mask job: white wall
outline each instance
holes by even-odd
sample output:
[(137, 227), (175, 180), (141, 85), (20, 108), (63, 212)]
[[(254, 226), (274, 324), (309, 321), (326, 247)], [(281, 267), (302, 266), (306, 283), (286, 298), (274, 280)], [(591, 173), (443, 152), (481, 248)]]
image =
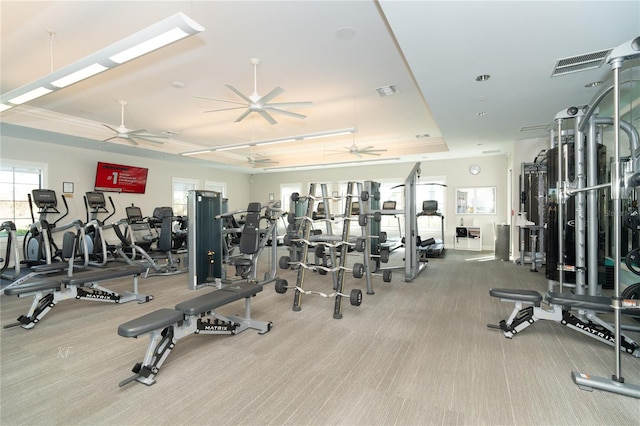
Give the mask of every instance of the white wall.
[[(428, 182), (428, 176), (444, 176), (446, 180), (446, 211), (442, 212), (445, 217), (445, 246), (452, 249), (456, 226), (460, 224), (460, 219), (463, 218), (465, 225), (471, 225), (475, 217), (477, 225), (482, 227), (484, 250), (494, 250), (494, 224), (505, 223), (507, 219), (507, 189), (506, 181), (508, 160), (504, 155), (469, 159), (426, 161), (421, 162), (421, 182)], [(332, 183), (336, 188), (339, 182), (349, 181), (382, 180), (396, 179), (399, 184), (404, 182), (416, 163), (398, 163), (370, 166), (335, 168), (325, 168), (306, 171), (260, 174), (251, 177), (251, 198), (257, 201), (265, 201), (271, 192), (279, 197), (281, 184), (302, 183), (303, 193), (307, 191), (311, 182)], [(481, 187), (486, 186), (497, 187), (497, 215), (456, 215), (455, 210), (455, 188)], [(482, 172), (475, 176), (469, 173), (468, 168), (473, 162), (481, 166)]]
[[(85, 192), (93, 190), (97, 162), (101, 161), (149, 168), (146, 194), (111, 194), (118, 211), (116, 218), (124, 217), (124, 209), (133, 203), (141, 208), (144, 214), (151, 214), (154, 207), (171, 205), (172, 177), (198, 179), (203, 189), (205, 180), (226, 182), (230, 210), (245, 208), (250, 201), (266, 202), (271, 192), (279, 196), (281, 183), (301, 182), (304, 194), (311, 182), (331, 182), (335, 184), (346, 181), (383, 180), (397, 179), (397, 183), (403, 183), (415, 163), (400, 163), (383, 165), (340, 168), (325, 168), (308, 171), (287, 172), (250, 175), (230, 171), (129, 156), (2, 136), (1, 159), (48, 163), (48, 179), (44, 186), (62, 193), (62, 182), (74, 182), (74, 195), (68, 198), (70, 217), (85, 219), (85, 211), (82, 197)], [(445, 246), (452, 249), (455, 228), (463, 217), (465, 225), (477, 224), (482, 227), (484, 250), (494, 250), (494, 224), (508, 222), (507, 189), (506, 181), (509, 159), (503, 155), (470, 159), (426, 161), (421, 162), (421, 182), (427, 182), (429, 176), (444, 176), (447, 182), (445, 221)], [(497, 215), (456, 215), (455, 210), (455, 188), (493, 186), (497, 188)], [(467, 171), (471, 163), (478, 163), (483, 170), (476, 177)]]
[(154, 160), (88, 149), (84, 149), (3, 136), (2, 141), (0, 162), (12, 160), (35, 162), (48, 164), (48, 176), (44, 186), (61, 194), (63, 182), (74, 182), (74, 194), (66, 198), (70, 209), (69, 219), (76, 218), (85, 220), (85, 212), (83, 194), (94, 189), (96, 166), (98, 161), (149, 168), (146, 194), (124, 194), (110, 193), (118, 211), (113, 219), (125, 217), (125, 208), (133, 203), (142, 209), (143, 214), (150, 215), (157, 206), (172, 206), (172, 177), (199, 179), (199, 188), (204, 188), (204, 180), (226, 182), (230, 210), (245, 208), (250, 200), (249, 176), (241, 173), (158, 160)]

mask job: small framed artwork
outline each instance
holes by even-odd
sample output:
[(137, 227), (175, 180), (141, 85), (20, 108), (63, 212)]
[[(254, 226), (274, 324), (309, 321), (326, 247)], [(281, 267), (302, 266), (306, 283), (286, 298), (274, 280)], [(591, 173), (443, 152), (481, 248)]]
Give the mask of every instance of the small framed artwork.
[(269, 193), (269, 201), (273, 201), (275, 198), (275, 194), (273, 193)]
[(63, 182), (63, 193), (67, 193), (71, 194), (74, 193), (74, 183), (72, 182)]

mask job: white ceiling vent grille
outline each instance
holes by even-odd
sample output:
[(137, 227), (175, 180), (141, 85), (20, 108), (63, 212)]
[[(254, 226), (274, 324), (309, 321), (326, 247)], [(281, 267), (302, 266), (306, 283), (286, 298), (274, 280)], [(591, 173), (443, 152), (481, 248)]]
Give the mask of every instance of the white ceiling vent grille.
[(612, 49), (608, 49), (606, 50), (598, 51), (567, 58), (559, 59), (554, 67), (551, 75), (552, 77), (564, 75), (571, 73), (578, 72), (590, 69), (594, 69), (600, 67)]
[(389, 86), (385, 86), (379, 87), (374, 89), (379, 96), (382, 97), (391, 96), (396, 94), (400, 92), (399, 91), (396, 85), (387, 85)]
[(536, 131), (549, 130), (549, 124), (539, 124), (541, 125), (524, 126), (520, 128), (520, 132), (531, 132)]

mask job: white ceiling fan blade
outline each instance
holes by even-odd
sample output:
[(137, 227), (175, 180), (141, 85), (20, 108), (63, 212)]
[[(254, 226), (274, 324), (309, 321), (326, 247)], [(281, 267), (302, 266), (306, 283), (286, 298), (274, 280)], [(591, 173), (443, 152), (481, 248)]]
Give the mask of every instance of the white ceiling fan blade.
[(132, 145), (137, 146), (139, 145), (133, 138), (128, 135), (126, 137), (120, 136), (117, 137), (121, 139), (122, 139), (128, 142)]
[(246, 105), (239, 107), (234, 107), (218, 109), (204, 111), (205, 113), (216, 112), (224, 111), (241, 109), (246, 108)]
[(245, 112), (240, 115), (235, 121), (235, 122), (239, 122), (243, 120), (245, 118), (251, 113), (251, 109), (246, 109)]
[(309, 106), (313, 105), (313, 102), (309, 101), (300, 101), (296, 102), (282, 102), (270, 103), (267, 105), (271, 107), (275, 106), (277, 107), (294, 106)]
[(127, 133), (129, 135), (136, 135), (148, 133), (149, 132), (145, 129), (139, 129), (135, 130), (131, 130), (123, 133)]
[(373, 151), (359, 151), (359, 154), (370, 155), (376, 156), (380, 156), (381, 154), (378, 153)]
[(260, 115), (272, 125), (278, 124), (277, 123), (277, 121), (272, 117), (264, 110), (263, 111), (262, 109), (258, 111)]
[(139, 129), (132, 131), (128, 132), (129, 135), (138, 137), (143, 138), (163, 139), (167, 139), (170, 137), (166, 135), (158, 135), (151, 133), (144, 129)]
[(150, 142), (161, 145), (165, 144), (164, 143), (163, 141), (152, 139), (156, 136), (135, 135), (130, 135), (130, 139), (132, 139), (134, 138)]
[(237, 89), (230, 85), (226, 84), (224, 85), (228, 88), (241, 98), (246, 101), (246, 103), (250, 105), (251, 104), (254, 102)]
[(277, 112), (281, 114), (287, 115), (296, 118), (304, 119), (308, 116), (301, 114), (288, 111), (276, 108), (274, 108), (270, 106), (267, 106), (263, 108), (263, 109)]
[(104, 124), (102, 124), (102, 125), (116, 133), (119, 133), (119, 131), (115, 128), (111, 126)]
[(284, 92), (284, 91), (285, 90), (280, 87), (276, 87), (271, 91), (264, 96), (261, 97), (256, 103), (264, 106), (266, 104), (272, 99)]
[(208, 100), (211, 100), (221, 102), (236, 104), (241, 105), (245, 105), (245, 104), (240, 102), (227, 100), (223, 99), (213, 98), (201, 96), (193, 96), (196, 98)]
[(118, 138), (118, 136), (114, 136), (107, 139), (105, 139), (101, 142), (108, 142), (114, 139)]

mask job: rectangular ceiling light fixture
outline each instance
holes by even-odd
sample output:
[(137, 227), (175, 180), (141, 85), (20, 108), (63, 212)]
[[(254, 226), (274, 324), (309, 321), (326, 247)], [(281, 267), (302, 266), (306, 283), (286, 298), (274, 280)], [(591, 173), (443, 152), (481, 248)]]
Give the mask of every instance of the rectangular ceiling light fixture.
[(358, 130), (354, 127), (353, 128), (341, 129), (329, 131), (306, 134), (266, 140), (232, 145), (226, 145), (214, 147), (204, 148), (200, 150), (181, 153), (181, 155), (195, 155), (207, 152), (215, 151), (217, 152), (260, 146), (264, 146), (282, 143), (293, 142), (328, 137), (351, 134)]
[(0, 95), (0, 112), (27, 102), (95, 75), (181, 39), (204, 31), (203, 27), (182, 13), (179, 12), (167, 18), (128, 37), (73, 63), (21, 87)]

